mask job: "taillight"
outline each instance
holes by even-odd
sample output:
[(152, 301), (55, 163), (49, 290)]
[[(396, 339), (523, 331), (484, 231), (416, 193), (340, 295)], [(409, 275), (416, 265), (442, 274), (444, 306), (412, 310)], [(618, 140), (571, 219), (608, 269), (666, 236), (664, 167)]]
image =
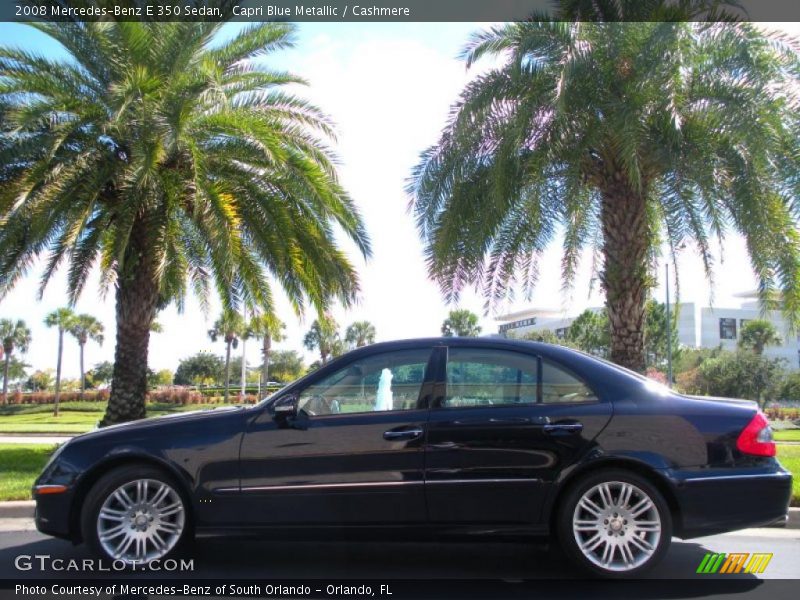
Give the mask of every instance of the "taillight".
[(758, 412), (743, 430), (737, 440), (737, 447), (742, 453), (751, 455), (772, 457), (776, 455), (776, 445), (773, 439), (771, 428), (767, 419), (763, 413)]

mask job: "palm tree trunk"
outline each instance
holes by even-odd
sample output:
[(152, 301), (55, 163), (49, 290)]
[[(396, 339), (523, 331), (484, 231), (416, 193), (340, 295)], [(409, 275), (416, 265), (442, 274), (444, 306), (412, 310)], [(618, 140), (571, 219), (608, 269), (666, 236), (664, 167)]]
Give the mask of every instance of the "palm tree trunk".
[(230, 365), (230, 361), (231, 349), (232, 341), (227, 341), (226, 346), (225, 378), (224, 385), (224, 403), (227, 404), (229, 396)]
[(62, 359), (63, 349), (63, 338), (64, 332), (62, 327), (59, 327), (58, 355), (57, 362), (54, 407), (54, 416), (58, 418), (59, 414), (60, 384), (61, 378)]
[(85, 380), (84, 357), (84, 351), (85, 343), (79, 343), (80, 369), (80, 380), (81, 384), (80, 393), (80, 400), (83, 400), (85, 391)]
[(601, 280), (606, 296), (606, 304), (611, 327), (610, 361), (639, 372), (645, 372), (644, 339), (644, 324), (646, 293), (648, 288), (647, 254), (650, 237), (644, 194), (635, 192), (626, 181), (625, 176), (618, 171), (602, 190), (601, 218), (604, 238), (603, 252), (604, 264)]
[(116, 298), (116, 338), (115, 359), (109, 400), (101, 426), (144, 418), (147, 387), (148, 346), (151, 326), (157, 311), (158, 291), (154, 258), (150, 254), (150, 247), (145, 224), (141, 220), (134, 225), (126, 256), (126, 271), (118, 275)]
[(4, 369), (3, 386), (2, 395), (3, 405), (6, 405), (8, 403), (7, 399), (8, 379), (9, 375), (10, 357), (10, 353), (6, 352), (4, 362)]

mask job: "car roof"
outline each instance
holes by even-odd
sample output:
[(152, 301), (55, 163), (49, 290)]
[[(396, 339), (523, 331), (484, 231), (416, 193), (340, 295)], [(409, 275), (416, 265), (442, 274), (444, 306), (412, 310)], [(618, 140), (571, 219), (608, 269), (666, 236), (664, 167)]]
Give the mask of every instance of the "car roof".
[(361, 353), (368, 354), (383, 350), (389, 351), (391, 350), (424, 346), (503, 348), (527, 352), (533, 352), (543, 357), (550, 358), (557, 360), (582, 361), (586, 360), (595, 362), (595, 358), (585, 353), (562, 346), (541, 342), (503, 338), (504, 337), (466, 337), (453, 336), (449, 337), (438, 337), (416, 338), (379, 342), (350, 351), (342, 356), (354, 357)]

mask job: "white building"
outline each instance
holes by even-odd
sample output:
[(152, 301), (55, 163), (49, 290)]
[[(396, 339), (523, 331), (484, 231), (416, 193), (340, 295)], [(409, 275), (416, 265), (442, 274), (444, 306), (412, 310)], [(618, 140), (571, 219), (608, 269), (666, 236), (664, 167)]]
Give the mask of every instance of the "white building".
[[(764, 318), (773, 323), (783, 339), (783, 345), (765, 348), (764, 355), (771, 358), (784, 358), (789, 369), (800, 369), (800, 334), (791, 332), (788, 324), (779, 311), (768, 311), (765, 315), (761, 312), (756, 294), (751, 292), (736, 295), (743, 301), (738, 308), (702, 307), (695, 303), (681, 303), (677, 324), (679, 344), (689, 347), (715, 348), (720, 346), (728, 350), (733, 350), (737, 347), (738, 337), (742, 327), (748, 320)], [(534, 331), (550, 330), (562, 338), (577, 315), (566, 315), (564, 310), (550, 309), (530, 309), (498, 316), (499, 333), (504, 336), (513, 331), (515, 336)], [(600, 307), (589, 310), (600, 311)]]

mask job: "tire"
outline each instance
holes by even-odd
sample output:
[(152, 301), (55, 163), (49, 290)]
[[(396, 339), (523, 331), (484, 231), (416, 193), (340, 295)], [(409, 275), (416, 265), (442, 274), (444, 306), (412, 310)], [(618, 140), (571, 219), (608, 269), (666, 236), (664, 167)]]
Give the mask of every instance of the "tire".
[(154, 560), (173, 556), (187, 539), (191, 538), (191, 524), (187, 500), (175, 480), (160, 469), (142, 465), (129, 465), (112, 470), (99, 479), (86, 496), (81, 513), (81, 530), (83, 538), (94, 553), (109, 561), (121, 561), (130, 567), (142, 565)]
[(644, 477), (626, 470), (605, 470), (584, 477), (568, 490), (557, 516), (557, 535), (563, 551), (573, 562), (594, 575), (609, 578), (623, 578), (637, 575), (655, 566), (663, 557), (670, 545), (672, 534), (672, 520), (669, 508), (661, 493)]

